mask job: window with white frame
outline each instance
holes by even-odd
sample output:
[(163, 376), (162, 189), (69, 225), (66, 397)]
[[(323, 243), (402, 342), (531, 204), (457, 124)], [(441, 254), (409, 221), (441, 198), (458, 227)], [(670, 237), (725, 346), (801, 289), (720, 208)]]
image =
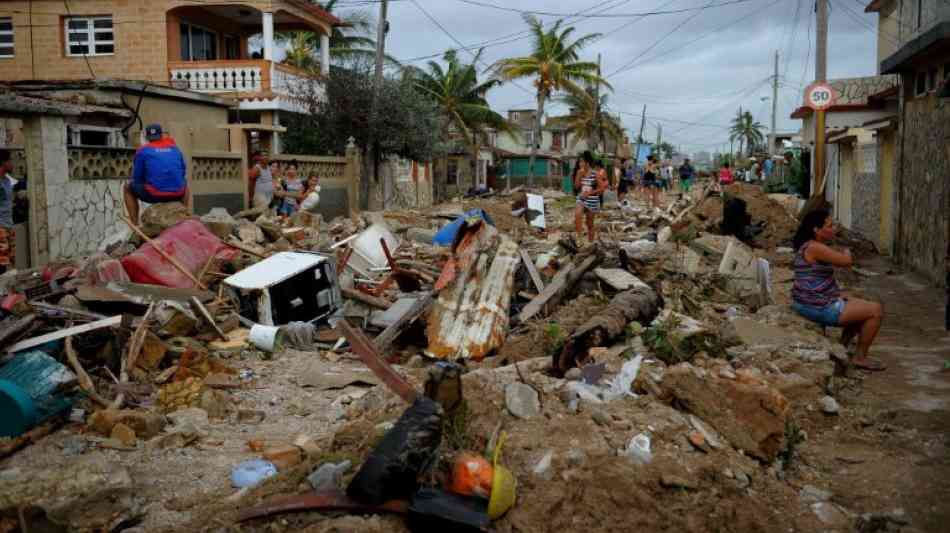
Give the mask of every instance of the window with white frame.
[(527, 129), (522, 133), (524, 133), (525, 145), (528, 147), (535, 145), (535, 131), (532, 129)]
[(90, 56), (113, 55), (115, 50), (113, 25), (112, 16), (96, 16), (94, 17), (70, 17), (65, 19), (66, 47), (67, 56)]
[(14, 31), (12, 18), (8, 17), (0, 17), (0, 58), (10, 58), (14, 57)]

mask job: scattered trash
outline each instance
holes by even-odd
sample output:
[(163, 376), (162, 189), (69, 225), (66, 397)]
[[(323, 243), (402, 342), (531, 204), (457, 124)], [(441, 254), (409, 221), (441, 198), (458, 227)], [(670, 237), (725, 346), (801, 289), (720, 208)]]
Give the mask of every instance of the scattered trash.
[(334, 261), (327, 256), (315, 253), (282, 252), (263, 260), (236, 274), (225, 279), (224, 283), (238, 291), (241, 304), (241, 315), (253, 322), (268, 326), (282, 325), (295, 321), (314, 322), (331, 314), (341, 305), (342, 299), (337, 281)]
[(640, 433), (632, 438), (625, 450), (620, 453), (632, 460), (637, 464), (644, 465), (648, 464), (652, 461), (651, 444), (650, 437), (644, 433)]
[(351, 468), (353, 462), (346, 460), (339, 463), (324, 463), (306, 478), (316, 492), (339, 489), (340, 483), (344, 474)]
[(259, 484), (265, 480), (277, 474), (277, 467), (271, 462), (261, 459), (253, 459), (241, 463), (237, 465), (232, 469), (231, 478), (232, 486), (239, 488), (253, 487)]
[(378, 505), (393, 499), (405, 498), (417, 490), (419, 475), (433, 465), (438, 447), (442, 438), (442, 409), (439, 404), (425, 397), (419, 397), (402, 415), (365, 460), (358, 472), (347, 487), (347, 495), (357, 501), (365, 504)]

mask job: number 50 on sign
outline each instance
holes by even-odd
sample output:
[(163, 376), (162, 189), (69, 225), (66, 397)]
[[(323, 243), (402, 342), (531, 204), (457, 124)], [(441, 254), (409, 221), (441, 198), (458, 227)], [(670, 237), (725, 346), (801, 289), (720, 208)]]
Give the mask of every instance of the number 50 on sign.
[(836, 102), (837, 96), (833, 88), (826, 83), (816, 83), (811, 85), (806, 89), (805, 94), (806, 105), (814, 110), (824, 110), (830, 107)]

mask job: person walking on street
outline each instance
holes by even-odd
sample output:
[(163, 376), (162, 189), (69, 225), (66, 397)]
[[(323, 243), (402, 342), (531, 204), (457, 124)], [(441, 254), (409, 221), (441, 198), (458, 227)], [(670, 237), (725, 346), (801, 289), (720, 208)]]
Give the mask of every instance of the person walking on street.
[(649, 203), (652, 208), (660, 208), (659, 195), (659, 173), (657, 161), (654, 155), (649, 155), (647, 159), (646, 167), (644, 171), (643, 180), (643, 186), (649, 199)]
[(734, 183), (734, 176), (730, 167), (730, 163), (727, 161), (725, 161), (719, 171), (718, 180), (720, 187)]
[(182, 153), (170, 136), (163, 133), (161, 125), (153, 124), (146, 127), (144, 132), (147, 142), (137, 150), (133, 162), (133, 170), (131, 178), (124, 186), (124, 200), (129, 219), (135, 224), (139, 224), (139, 200), (149, 204), (182, 202), (190, 213), (190, 198), (187, 181), (187, 167)]
[(0, 274), (15, 267), (15, 233), (13, 216), (15, 188), (19, 182), (11, 175), (15, 171), (11, 154), (8, 150), (0, 149)]
[(632, 168), (626, 159), (622, 159), (619, 169), (621, 173), (619, 180), (617, 191), (618, 193), (618, 202), (623, 202), (625, 196), (629, 190), (632, 179)]
[(271, 172), (267, 156), (260, 152), (255, 152), (252, 158), (254, 165), (249, 171), (248, 196), (251, 207), (256, 208), (267, 208), (273, 200), (275, 191), (274, 178)]
[(680, 181), (683, 192), (688, 194), (690, 192), (692, 185), (692, 181), (695, 175), (695, 171), (691, 164), (691, 160), (687, 158), (680, 167), (679, 170)]
[(585, 151), (582, 157), (578, 175), (582, 176), (575, 183), (575, 189), (580, 191), (577, 197), (575, 211), (575, 227), (578, 237), (583, 233), (582, 221), (586, 223), (588, 238), (590, 242), (596, 241), (595, 217), (601, 206), (601, 196), (609, 186), (605, 173), (598, 172), (593, 168), (594, 159), (590, 151)]

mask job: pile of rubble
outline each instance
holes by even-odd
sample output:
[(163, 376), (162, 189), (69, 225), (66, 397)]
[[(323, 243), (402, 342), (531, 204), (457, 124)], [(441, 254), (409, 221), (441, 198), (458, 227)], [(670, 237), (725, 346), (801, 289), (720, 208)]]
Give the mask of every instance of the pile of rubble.
[[(56, 431), (84, 436), (82, 448), (145, 453), (141, 461), (161, 461), (171, 449), (225, 447), (228, 439), (243, 439), (253, 458), (230, 465), (217, 491), (167, 530), (204, 530), (241, 523), (252, 531), (277, 521), (293, 530), (319, 519), (299, 511), (344, 511), (319, 531), (487, 530), (575, 529), (579, 516), (603, 530), (670, 527), (685, 531), (767, 529), (781, 509), (798, 530), (841, 527), (848, 514), (825, 497), (813, 501), (814, 514), (799, 514), (783, 475), (794, 466), (800, 434), (794, 413), (815, 404), (833, 416), (827, 383), (845, 352), (814, 328), (775, 304), (775, 269), (758, 249), (713, 232), (712, 195), (676, 199), (664, 211), (607, 201), (600, 243), (579, 245), (573, 232), (573, 199), (548, 191), (449, 204), (431, 212), (370, 213), (329, 223), (305, 214), (282, 220), (257, 210), (230, 215), (221, 209), (197, 219), (166, 205), (145, 212), (142, 225), (85, 261), (6, 276), (0, 344), (5, 353), (0, 379), (24, 416), (4, 423), (4, 457)], [(144, 503), (127, 468), (89, 454), (67, 470), (0, 471), (0, 510), (33, 509), (28, 518), (76, 528), (119, 530), (157, 512)], [(209, 428), (253, 426), (272, 414), (240, 406), (242, 395), (277, 388), (269, 369), (287, 365), (289, 380), (335, 395), (327, 433), (280, 440), (229, 435), (218, 442)], [(772, 245), (788, 238), (788, 224), (760, 192), (741, 187), (728, 192), (746, 199), (753, 221), (766, 221), (765, 240)], [(369, 385), (352, 394), (352, 384)]]

